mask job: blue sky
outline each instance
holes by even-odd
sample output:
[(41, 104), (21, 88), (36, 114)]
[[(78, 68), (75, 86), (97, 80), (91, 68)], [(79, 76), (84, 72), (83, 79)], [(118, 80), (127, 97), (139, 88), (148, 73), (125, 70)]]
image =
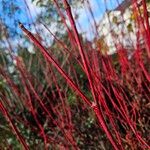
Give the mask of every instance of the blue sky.
[[(13, 27), (14, 21), (16, 24), (14, 28), (16, 31), (16, 29), (19, 31), (18, 27), (17, 29), (16, 27), (17, 23), (17, 21), (19, 21), (25, 24), (26, 23), (33, 22), (28, 18), (30, 18), (30, 14), (29, 14), (25, 4), (24, 1), (24, 0), (16, 0), (18, 7), (20, 7), (21, 11), (18, 11), (14, 13), (12, 17), (8, 17), (5, 13), (8, 13), (9, 9), (9, 4), (10, 6), (12, 1), (13, 3), (13, 0), (5, 0), (6, 4), (8, 8), (7, 9), (3, 9), (2, 6), (2, 0), (0, 0), (0, 10), (1, 18), (3, 18), (4, 19), (6, 24), (10, 27)], [(99, 22), (103, 15), (106, 10), (105, 3), (104, 1), (106, 1), (107, 7), (109, 10), (114, 9), (117, 5), (117, 0), (89, 0), (94, 14), (95, 20), (96, 18), (97, 23)], [(92, 20), (90, 15), (84, 8), (82, 9), (78, 9), (79, 17), (79, 23), (80, 23), (82, 28), (84, 32), (90, 31), (89, 21), (88, 19)], [(41, 9), (34, 4), (32, 4), (31, 0), (25, 0), (29, 8), (32, 16), (33, 20), (35, 19), (37, 14), (40, 13)], [(120, 4), (122, 0), (119, 0)], [(87, 17), (88, 15), (88, 18)]]
[[(99, 23), (103, 16), (106, 11), (106, 7), (107, 9), (107, 10), (111, 10), (115, 9), (118, 5), (117, 0), (89, 0), (91, 5), (91, 7), (93, 11), (95, 19), (98, 25), (98, 23)], [(88, 33), (88, 35), (87, 35), (90, 40), (92, 33), (90, 33), (91, 26), (89, 25), (89, 21), (90, 20), (92, 20), (92, 18), (89, 12), (87, 11), (84, 10), (86, 9), (82, 9), (80, 14), (79, 21), (80, 25), (81, 23), (82, 29), (82, 30)], [(119, 0), (119, 4), (120, 3), (124, 0)], [(89, 18), (89, 20), (88, 21), (88, 18)], [(88, 17), (87, 19), (87, 15)]]

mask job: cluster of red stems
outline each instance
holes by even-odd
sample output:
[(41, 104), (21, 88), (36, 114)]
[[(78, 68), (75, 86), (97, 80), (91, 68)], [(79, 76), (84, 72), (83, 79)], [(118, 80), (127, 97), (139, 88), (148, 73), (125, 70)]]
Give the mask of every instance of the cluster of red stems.
[[(69, 47), (68, 49), (66, 44), (60, 40), (53, 34), (51, 33), (57, 43), (63, 50), (62, 52), (67, 59), (67, 63), (69, 67), (69, 72), (65, 71), (55, 58), (50, 53), (33, 34), (24, 27), (23, 24), (19, 23), (20, 28), (39, 50), (43, 56), (44, 60), (43, 63), (39, 57), (39, 63), (41, 66), (45, 79), (43, 79), (50, 88), (53, 83), (59, 96), (57, 105), (52, 105), (50, 97), (47, 97), (46, 101), (50, 101), (49, 105), (51, 105), (50, 109), (46, 105), (39, 93), (43, 87), (40, 81), (35, 80), (36, 76), (32, 76), (24, 64), (23, 60), (17, 56), (12, 56), (16, 62), (16, 67), (19, 73), (21, 88), (12, 80), (10, 75), (1, 66), (0, 69), (1, 75), (5, 80), (10, 89), (10, 91), (12, 96), (20, 101), (11, 100), (3, 93), (1, 93), (0, 104), (0, 111), (7, 120), (18, 140), (22, 145), (24, 149), (30, 149), (25, 139), (14, 122), (20, 122), (28, 129), (36, 133), (43, 139), (44, 145), (44, 149), (48, 149), (50, 144), (53, 143), (59, 145), (60, 149), (79, 149), (78, 145), (74, 136), (75, 129), (74, 128), (72, 112), (67, 100), (66, 92), (57, 81), (57, 76), (52, 68), (53, 66), (65, 80), (70, 89), (72, 89), (77, 96), (77, 100), (80, 99), (84, 102), (81, 105), (88, 108), (95, 113), (96, 118), (100, 128), (103, 130), (111, 144), (113, 149), (118, 150), (125, 150), (124, 144), (125, 140), (132, 145), (132, 149), (134, 149), (132, 144), (138, 145), (139, 148), (144, 149), (150, 149), (150, 139), (143, 137), (142, 130), (143, 126), (138, 126), (143, 119), (140, 113), (140, 106), (149, 107), (150, 89), (150, 76), (148, 70), (148, 62), (150, 58), (150, 30), (146, 1), (142, 0), (142, 5), (144, 9), (143, 16), (138, 13), (137, 0), (133, 1), (133, 10), (138, 30), (137, 36), (137, 45), (130, 61), (128, 58), (126, 49), (120, 46), (117, 49), (118, 62), (120, 71), (117, 70), (113, 64), (112, 59), (110, 55), (102, 55), (99, 47), (96, 49), (90, 46), (89, 47), (82, 44), (72, 13), (71, 8), (67, 1), (68, 0), (63, 0), (64, 7), (66, 12), (66, 16), (61, 11), (60, 7), (58, 4), (57, 0), (53, 1), (61, 18), (68, 32), (68, 38), (71, 44), (71, 52)], [(89, 87), (86, 88), (91, 92), (92, 98), (89, 98), (80, 88), (77, 76), (76, 71), (71, 62), (73, 58), (87, 76)], [(19, 108), (21, 113), (23, 107), (27, 109), (33, 117), (37, 125), (37, 127), (31, 125), (27, 119), (16, 114), (16, 116), (11, 114), (15, 108)], [(54, 127), (47, 125), (47, 128), (53, 131), (53, 135), (47, 134), (37, 115), (37, 111), (35, 101), (41, 110), (47, 121), (53, 123)], [(117, 124), (118, 121), (125, 127), (126, 133), (124, 140)], [(139, 43), (138, 38), (141, 34), (144, 41), (144, 49)], [(66, 22), (66, 17), (68, 17), (71, 26), (70, 28)], [(38, 83), (38, 87), (34, 87), (35, 81)], [(62, 133), (58, 136), (57, 130)], [(76, 78), (72, 79), (71, 74)], [(91, 14), (93, 14), (90, 8), (88, 4)], [(148, 105), (144, 105), (145, 102)], [(134, 143), (132, 140), (133, 137)]]

